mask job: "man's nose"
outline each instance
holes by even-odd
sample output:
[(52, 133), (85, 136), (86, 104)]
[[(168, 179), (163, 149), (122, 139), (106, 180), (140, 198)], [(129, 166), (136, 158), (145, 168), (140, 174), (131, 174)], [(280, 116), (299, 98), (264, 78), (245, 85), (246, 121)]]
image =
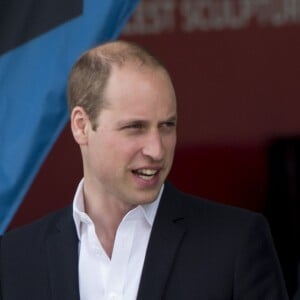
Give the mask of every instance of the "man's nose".
[(164, 153), (164, 148), (163, 144), (162, 137), (159, 132), (152, 132), (146, 137), (142, 152), (143, 152), (143, 155), (147, 156), (153, 159), (154, 160), (159, 161), (163, 159)]

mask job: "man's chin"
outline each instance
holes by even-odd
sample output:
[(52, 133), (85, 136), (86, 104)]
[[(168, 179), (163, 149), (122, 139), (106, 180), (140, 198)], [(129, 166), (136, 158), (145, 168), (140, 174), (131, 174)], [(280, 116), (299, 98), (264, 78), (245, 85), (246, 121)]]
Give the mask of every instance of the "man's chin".
[(159, 194), (161, 187), (162, 186), (160, 186), (155, 189), (139, 191), (141, 192), (137, 194), (135, 198), (136, 205), (148, 204), (154, 202), (157, 198)]

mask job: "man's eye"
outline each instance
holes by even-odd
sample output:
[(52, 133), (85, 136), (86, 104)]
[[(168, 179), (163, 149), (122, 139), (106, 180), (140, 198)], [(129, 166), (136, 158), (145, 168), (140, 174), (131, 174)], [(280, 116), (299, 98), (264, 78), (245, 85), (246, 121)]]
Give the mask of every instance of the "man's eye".
[(144, 129), (145, 128), (144, 124), (140, 123), (131, 123), (133, 124), (129, 124), (125, 126), (124, 127), (125, 130), (134, 131), (140, 131)]
[(176, 122), (172, 121), (168, 122), (166, 122), (162, 124), (162, 127), (167, 128), (172, 128), (176, 126)]
[(137, 129), (141, 129), (143, 127), (142, 124), (137, 123), (135, 124), (131, 124), (125, 127), (128, 128)]
[(175, 127), (176, 126), (176, 122), (174, 121), (169, 121), (171, 122), (167, 122), (166, 125), (168, 127)]

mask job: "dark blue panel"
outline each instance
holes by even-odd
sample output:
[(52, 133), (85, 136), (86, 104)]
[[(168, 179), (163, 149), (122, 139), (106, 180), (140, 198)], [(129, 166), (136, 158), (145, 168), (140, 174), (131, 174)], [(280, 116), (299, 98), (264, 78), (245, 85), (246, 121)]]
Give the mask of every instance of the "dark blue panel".
[(81, 15), (83, 10), (83, 0), (0, 0), (0, 55), (38, 36), (71, 19)]

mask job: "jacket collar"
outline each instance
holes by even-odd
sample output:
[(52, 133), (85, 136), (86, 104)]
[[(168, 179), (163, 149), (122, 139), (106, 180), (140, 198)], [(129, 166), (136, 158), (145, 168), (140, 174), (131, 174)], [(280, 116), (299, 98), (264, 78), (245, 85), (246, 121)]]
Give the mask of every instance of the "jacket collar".
[(168, 183), (166, 184), (157, 213), (153, 226), (146, 254), (137, 300), (146, 300), (161, 299), (163, 295), (168, 277), (179, 246), (184, 236), (186, 230), (184, 224), (184, 216), (182, 202), (180, 198), (180, 193)]
[(51, 235), (49, 237), (47, 241), (47, 252), (50, 286), (53, 300), (61, 300), (70, 299), (79, 300), (78, 268), (78, 240), (74, 223), (72, 216), (72, 209), (70, 205), (67, 212), (57, 224), (56, 231)]

